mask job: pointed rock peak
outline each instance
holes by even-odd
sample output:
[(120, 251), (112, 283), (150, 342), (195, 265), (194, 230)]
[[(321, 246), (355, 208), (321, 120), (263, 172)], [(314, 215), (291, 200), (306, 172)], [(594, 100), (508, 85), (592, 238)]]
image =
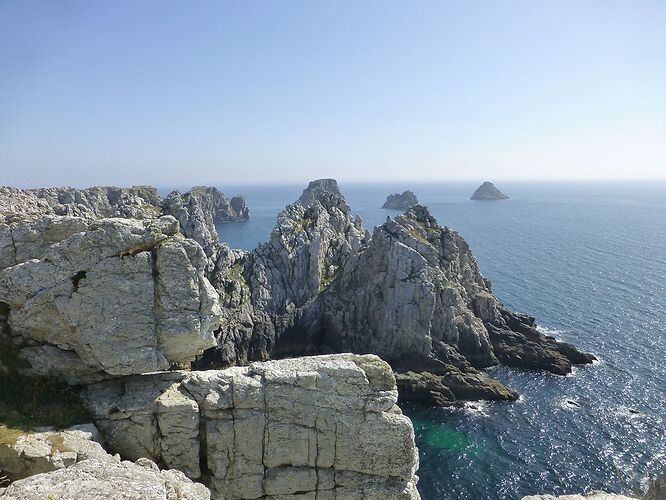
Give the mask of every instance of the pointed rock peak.
[(344, 198), (340, 192), (336, 179), (319, 179), (310, 182), (307, 188), (303, 192), (298, 202), (305, 207), (308, 207), (316, 201), (321, 202), (326, 199), (330, 199), (331, 197), (338, 198), (344, 202)]
[(437, 221), (430, 213), (428, 208), (423, 205), (418, 204), (411, 206), (407, 212), (405, 212), (405, 216), (413, 219), (420, 223), (429, 227), (434, 227), (439, 225)]
[(474, 193), (471, 198), (473, 200), (498, 200), (506, 199), (510, 198), (497, 189), (492, 182), (484, 181)]

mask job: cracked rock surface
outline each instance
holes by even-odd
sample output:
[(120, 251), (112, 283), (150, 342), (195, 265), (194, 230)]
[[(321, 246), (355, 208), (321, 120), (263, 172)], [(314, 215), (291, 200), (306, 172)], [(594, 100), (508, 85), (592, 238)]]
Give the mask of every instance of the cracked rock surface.
[(9, 311), (7, 322), (11, 340), (31, 367), (31, 374), (62, 377), (72, 383), (85, 383), (109, 376), (119, 376), (166, 369), (175, 364), (187, 365), (205, 349), (216, 344), (211, 332), (219, 323), (220, 309), (216, 293), (204, 275), (206, 258), (200, 246), (180, 234), (177, 221), (169, 216), (149, 220), (119, 219), (88, 220), (75, 217), (43, 216), (35, 219), (26, 219), (5, 229), (12, 245), (4, 245), (3, 260), (10, 265), (0, 271), (0, 301)]
[(125, 500), (210, 500), (210, 493), (205, 486), (191, 481), (182, 472), (175, 470), (160, 470), (156, 464), (146, 459), (140, 459), (135, 463), (124, 461), (109, 456), (105, 459), (92, 458), (77, 463), (69, 467), (46, 473), (37, 474), (10, 484), (4, 492), (0, 492), (0, 500), (38, 500), (42, 499), (77, 500), (95, 500), (102, 499)]
[(121, 450), (126, 458), (147, 457), (168, 467), (178, 468), (194, 479), (201, 480), (210, 487), (214, 499), (279, 498), (327, 498), (410, 499), (419, 498), (415, 487), (418, 458), (412, 424), (396, 407), (397, 395), (393, 373), (389, 365), (373, 355), (341, 354), (271, 361), (221, 370), (157, 373), (88, 385), (86, 392), (95, 420), (113, 449)]

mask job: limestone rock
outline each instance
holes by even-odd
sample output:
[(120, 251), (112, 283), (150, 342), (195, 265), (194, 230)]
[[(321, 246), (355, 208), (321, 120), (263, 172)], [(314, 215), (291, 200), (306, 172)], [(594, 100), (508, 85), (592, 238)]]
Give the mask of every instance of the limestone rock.
[[(595, 358), (539, 333), (532, 318), (507, 310), (494, 295), (466, 241), (454, 231), (439, 225), (424, 206), (417, 205), (377, 227), (371, 237), (364, 229), (360, 220), (352, 214), (333, 179), (323, 179), (311, 182), (297, 202), (282, 211), (269, 241), (248, 254), (224, 249), (218, 253), (213, 281), (225, 307), (223, 326), (217, 333), (219, 348), (207, 352), (196, 364), (201, 368), (226, 366), (277, 357), (338, 352), (374, 353), (389, 361), (398, 372), (424, 372), (424, 378), (403, 383), (404, 392), (422, 400), (436, 394), (439, 402), (468, 398), (515, 399), (516, 394), (477, 370), (501, 362), (511, 366), (547, 370), (560, 374), (571, 372), (572, 364), (589, 363)], [(433, 391), (433, 383), (442, 389)]]
[(494, 186), (494, 184), (486, 181), (481, 184), (473, 194), (470, 199), (479, 201), (486, 200), (499, 200), (508, 199), (509, 197), (504, 194)]
[(205, 349), (216, 344), (212, 332), (219, 322), (220, 310), (216, 293), (204, 275), (206, 258), (199, 245), (179, 234), (177, 221), (171, 217), (145, 220), (123, 219), (86, 220), (82, 218), (46, 216), (32, 220), (24, 220), (9, 228), (16, 243), (15, 265), (0, 270), (0, 303), (9, 308), (7, 324), (14, 343), (31, 366), (34, 374), (60, 377), (74, 383), (87, 382), (108, 376), (126, 375), (166, 369), (173, 364), (186, 365)]
[(409, 208), (419, 203), (416, 196), (412, 191), (406, 190), (402, 194), (398, 193), (392, 194), (388, 196), (382, 207), (382, 208), (387, 209), (404, 210)]
[(148, 186), (134, 186), (129, 188), (107, 187), (109, 186), (84, 189), (66, 188), (48, 188), (21, 190), (13, 188), (0, 188), (0, 223), (3, 217), (9, 217), (19, 215), (46, 215), (75, 216), (89, 219), (115, 217), (143, 219), (152, 218), (160, 214), (159, 197), (155, 188)]
[[(104, 382), (87, 387), (87, 396), (95, 419), (110, 445), (129, 458), (143, 456), (183, 471), (194, 479), (205, 478), (215, 499), (256, 498), (293, 498), (297, 495), (321, 498), (373, 498), (402, 499), (419, 498), (415, 488), (418, 459), (412, 424), (396, 407), (397, 393), (391, 367), (374, 355), (339, 354), (272, 361), (221, 370), (157, 373)], [(198, 470), (198, 452), (206, 469)]]
[(11, 480), (16, 480), (37, 474), (67, 467), (83, 460), (94, 458), (105, 461), (113, 458), (104, 451), (100, 443), (101, 437), (97, 429), (91, 424), (74, 427), (63, 431), (46, 430), (38, 432), (20, 431), (0, 426), (0, 433), (3, 437), (0, 443), (0, 471)]
[(161, 470), (150, 460), (142, 459), (134, 463), (127, 461), (103, 460), (92, 458), (80, 462), (67, 468), (32, 476), (13, 483), (0, 495), (1, 500), (36, 500), (46, 498), (65, 500), (97, 500), (102, 498), (112, 500), (210, 500), (210, 493), (204, 485), (192, 482), (181, 472), (174, 470)]

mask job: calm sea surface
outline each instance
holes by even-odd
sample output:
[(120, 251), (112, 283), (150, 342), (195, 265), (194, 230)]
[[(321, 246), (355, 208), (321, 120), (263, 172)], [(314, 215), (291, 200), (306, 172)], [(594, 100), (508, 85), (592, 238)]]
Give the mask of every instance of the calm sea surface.
[[(398, 212), (379, 209), (388, 194), (410, 188), (441, 223), (458, 231), (470, 244), (497, 296), (510, 307), (534, 315), (545, 330), (600, 357), (597, 365), (578, 369), (568, 377), (503, 368), (491, 368), (492, 375), (523, 394), (517, 403), (479, 403), (465, 409), (403, 408), (414, 421), (421, 460), (419, 489), (424, 499), (514, 499), (540, 492), (561, 494), (599, 489), (628, 493), (644, 487), (648, 479), (666, 466), (666, 184), (631, 183), (625, 184), (497, 184), (512, 199), (499, 202), (473, 202), (468, 199), (476, 185), (403, 183), (399, 185), (340, 185), (348, 203), (370, 229)], [(220, 186), (227, 195), (245, 194), (252, 220), (219, 226), (221, 238), (235, 247), (250, 249), (268, 238), (278, 211), (298, 197), (304, 186)]]

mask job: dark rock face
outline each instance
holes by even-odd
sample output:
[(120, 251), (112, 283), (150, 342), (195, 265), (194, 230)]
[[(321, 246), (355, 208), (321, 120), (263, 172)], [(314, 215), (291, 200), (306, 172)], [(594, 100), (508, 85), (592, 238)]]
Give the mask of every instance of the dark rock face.
[(509, 199), (509, 197), (504, 194), (493, 185), (493, 183), (487, 181), (482, 184), (477, 189), (471, 197), (471, 200), (475, 200), (479, 201), (484, 200), (498, 200)]
[(402, 210), (407, 209), (419, 203), (416, 196), (412, 191), (406, 190), (401, 194), (397, 193), (389, 195), (381, 208), (387, 209), (391, 209)]

